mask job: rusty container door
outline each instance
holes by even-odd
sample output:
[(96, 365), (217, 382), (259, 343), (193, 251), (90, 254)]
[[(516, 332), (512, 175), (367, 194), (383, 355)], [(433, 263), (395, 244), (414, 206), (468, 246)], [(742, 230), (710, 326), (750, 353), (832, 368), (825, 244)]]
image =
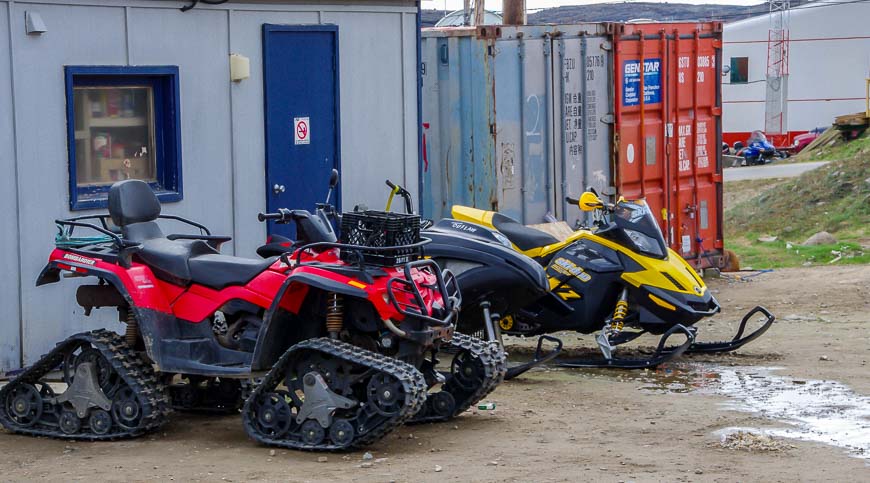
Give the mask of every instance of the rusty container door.
[(495, 122), (494, 116), (492, 42), (496, 29), (482, 27), (477, 29), (469, 28), (437, 29), (423, 36), (422, 43), (423, 67), (423, 116), (425, 146), (423, 167), (422, 210), (424, 216), (436, 219), (449, 216), (452, 203), (491, 208), (496, 206), (495, 141), (492, 132)]
[(527, 224), (541, 223), (551, 215), (574, 225), (581, 217), (580, 210), (563, 202), (565, 195), (579, 196), (585, 186), (612, 187), (611, 152), (613, 108), (612, 48), (607, 24), (595, 23), (575, 25), (432, 29), (423, 30), (423, 120), (426, 146), (424, 164), (423, 210), (426, 217), (448, 216), (451, 203), (498, 210)]
[(670, 246), (696, 267), (722, 265), (722, 189), (720, 141), (721, 137), (721, 79), (721, 23), (713, 22), (686, 24), (612, 24), (617, 96), (615, 146), (618, 152), (615, 169), (617, 191), (627, 198), (645, 198), (657, 216)]

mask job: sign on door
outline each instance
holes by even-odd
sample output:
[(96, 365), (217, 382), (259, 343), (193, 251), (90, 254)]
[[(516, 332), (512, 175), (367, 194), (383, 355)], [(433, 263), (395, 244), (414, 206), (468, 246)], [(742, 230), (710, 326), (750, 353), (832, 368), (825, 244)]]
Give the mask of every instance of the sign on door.
[(301, 117), (299, 118), (294, 118), (294, 137), (296, 145), (310, 144), (310, 126), (309, 117)]

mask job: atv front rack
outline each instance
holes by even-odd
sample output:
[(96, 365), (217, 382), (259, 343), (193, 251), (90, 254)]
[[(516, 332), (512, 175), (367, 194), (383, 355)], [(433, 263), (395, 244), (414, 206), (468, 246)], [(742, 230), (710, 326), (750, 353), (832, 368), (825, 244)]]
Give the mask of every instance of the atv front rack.
[[(399, 264), (403, 267), (404, 277), (392, 277), (387, 282), (387, 293), (390, 304), (400, 313), (405, 316), (421, 319), (433, 326), (442, 327), (450, 327), (454, 322), (459, 312), (461, 305), (461, 293), (455, 277), (451, 271), (441, 269), (432, 259), (422, 259)], [(367, 264), (361, 250), (372, 251), (382, 251), (386, 252), (405, 247), (420, 247), (432, 241), (424, 237), (419, 242), (401, 247), (368, 247), (332, 242), (317, 242), (304, 245), (298, 248), (293, 255), (293, 264), (287, 253), (281, 255), (281, 260), (289, 266), (315, 265), (320, 262), (301, 262), (302, 253), (317, 249), (326, 249), (337, 248), (341, 250), (351, 250), (360, 252), (356, 260), (355, 266), (364, 274)], [(436, 277), (436, 284), (432, 288), (438, 292), (445, 304), (446, 317), (442, 319), (435, 317), (427, 308), (418, 286), (413, 280), (411, 269), (422, 269), (428, 268)], [(409, 295), (414, 303), (400, 302), (396, 295), (399, 291)]]

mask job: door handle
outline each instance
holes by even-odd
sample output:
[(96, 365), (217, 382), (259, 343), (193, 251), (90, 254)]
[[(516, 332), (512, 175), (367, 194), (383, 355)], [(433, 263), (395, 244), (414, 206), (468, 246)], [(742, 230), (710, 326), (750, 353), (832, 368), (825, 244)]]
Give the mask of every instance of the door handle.
[(286, 189), (284, 185), (275, 184), (273, 187), (273, 193), (277, 195), (283, 193), (287, 190)]

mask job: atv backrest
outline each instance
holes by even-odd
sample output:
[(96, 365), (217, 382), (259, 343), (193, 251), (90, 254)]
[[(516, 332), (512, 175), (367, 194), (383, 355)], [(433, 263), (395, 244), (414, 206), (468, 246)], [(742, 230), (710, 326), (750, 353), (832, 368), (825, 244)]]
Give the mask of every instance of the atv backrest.
[(139, 180), (125, 180), (113, 184), (109, 190), (108, 201), (109, 213), (114, 224), (120, 227), (124, 238), (133, 241), (142, 241), (155, 238), (159, 238), (164, 236), (156, 222), (161, 212), (161, 206), (151, 187), (146, 182)]

